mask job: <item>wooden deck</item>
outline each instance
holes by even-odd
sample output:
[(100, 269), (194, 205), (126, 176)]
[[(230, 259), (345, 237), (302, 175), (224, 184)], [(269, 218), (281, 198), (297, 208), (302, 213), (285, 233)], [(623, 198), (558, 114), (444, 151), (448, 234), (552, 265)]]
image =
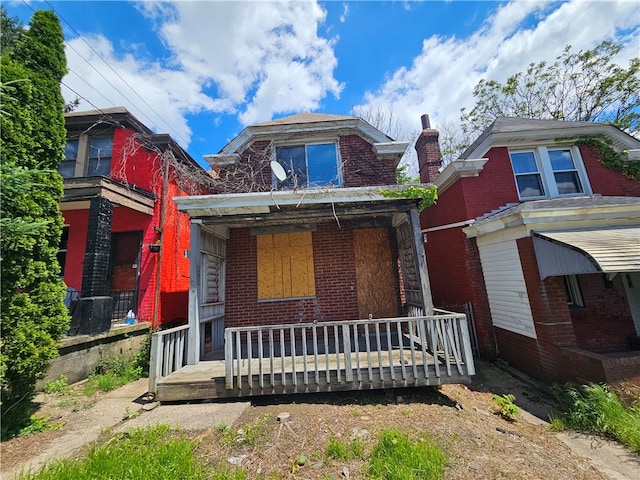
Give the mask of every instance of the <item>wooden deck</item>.
[[(349, 321), (320, 324), (304, 324), (235, 328), (225, 329), (224, 360), (201, 360), (198, 364), (158, 369), (164, 371), (155, 384), (156, 398), (160, 401), (171, 401), (241, 397), (260, 395), (375, 389), (438, 385), (445, 383), (468, 383), (475, 372), (464, 315), (448, 314), (438, 316)], [(181, 347), (172, 350), (172, 354), (182, 351)]]
[[(252, 374), (250, 383), (248, 375), (243, 375), (240, 380), (240, 385), (235, 385), (233, 389), (226, 389), (225, 366), (224, 360), (202, 361), (195, 365), (188, 365), (164, 378), (158, 383), (156, 397), (158, 401), (163, 402), (219, 398), (234, 398), (261, 395), (305, 393), (428, 386), (433, 386), (445, 383), (470, 383), (471, 376), (454, 371), (447, 375), (444, 362), (440, 364), (440, 372), (436, 372), (435, 364), (431, 360), (427, 366), (400, 366), (399, 352), (394, 355), (394, 361), (399, 366), (367, 367), (353, 370), (350, 381), (346, 380), (347, 376), (344, 369), (338, 369), (333, 361), (332, 368), (315, 371), (313, 361), (307, 361), (306, 368), (302, 357), (296, 357), (295, 378), (293, 373), (284, 373), (284, 383), (282, 372), (269, 372), (269, 360), (263, 360), (262, 374)], [(252, 360), (252, 371), (256, 372), (260, 371), (259, 360)], [(363, 365), (366, 360), (366, 354), (360, 353), (360, 359)], [(291, 368), (290, 362), (287, 362), (286, 368)], [(354, 363), (358, 362), (353, 358)]]

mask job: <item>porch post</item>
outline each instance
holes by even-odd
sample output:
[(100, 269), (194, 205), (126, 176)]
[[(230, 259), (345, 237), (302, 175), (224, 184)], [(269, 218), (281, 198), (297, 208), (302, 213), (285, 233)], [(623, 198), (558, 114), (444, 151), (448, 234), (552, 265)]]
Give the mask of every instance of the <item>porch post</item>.
[(416, 254), (416, 260), (418, 267), (420, 283), (425, 311), (425, 316), (433, 315), (433, 302), (431, 294), (429, 277), (427, 268), (426, 257), (420, 223), (419, 214), (417, 209), (411, 209), (410, 214), (410, 222), (412, 229)]
[(190, 267), (189, 300), (188, 325), (189, 323), (187, 357), (187, 364), (193, 365), (198, 363), (200, 358), (200, 332), (199, 309), (199, 296), (201, 277), (201, 264), (200, 260), (201, 246), (201, 221), (192, 219), (190, 227), (190, 246), (189, 255)]

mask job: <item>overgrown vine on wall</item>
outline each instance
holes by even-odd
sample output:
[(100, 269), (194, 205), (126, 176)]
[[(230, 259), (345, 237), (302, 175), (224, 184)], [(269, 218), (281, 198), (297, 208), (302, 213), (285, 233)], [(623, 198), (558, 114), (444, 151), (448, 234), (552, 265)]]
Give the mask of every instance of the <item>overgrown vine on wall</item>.
[(633, 161), (629, 161), (625, 151), (619, 151), (613, 148), (611, 140), (601, 135), (594, 135), (590, 136), (580, 136), (574, 139), (556, 139), (560, 143), (570, 143), (578, 147), (585, 146), (589, 146), (595, 149), (599, 155), (599, 159), (603, 166), (615, 170), (620, 171), (625, 177), (637, 180), (640, 180), (640, 162)]
[(438, 197), (437, 192), (437, 187), (434, 185), (430, 186), (414, 185), (408, 185), (401, 190), (381, 190), (380, 193), (386, 198), (410, 198), (419, 199), (418, 209), (419, 213), (435, 203)]

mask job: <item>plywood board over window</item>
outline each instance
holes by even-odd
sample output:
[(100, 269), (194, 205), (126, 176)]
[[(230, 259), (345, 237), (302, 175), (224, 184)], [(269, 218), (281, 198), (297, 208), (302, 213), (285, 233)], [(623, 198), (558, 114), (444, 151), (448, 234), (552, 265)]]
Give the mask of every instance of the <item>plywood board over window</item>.
[(356, 278), (359, 314), (361, 318), (366, 318), (371, 314), (375, 318), (386, 318), (398, 316), (396, 266), (395, 268), (391, 255), (388, 230), (383, 228), (354, 229), (353, 234), (354, 251), (356, 266)]
[(312, 238), (312, 232), (296, 232), (294, 233), (285, 233), (258, 235), (257, 238), (258, 299), (263, 300), (315, 296), (315, 283)]

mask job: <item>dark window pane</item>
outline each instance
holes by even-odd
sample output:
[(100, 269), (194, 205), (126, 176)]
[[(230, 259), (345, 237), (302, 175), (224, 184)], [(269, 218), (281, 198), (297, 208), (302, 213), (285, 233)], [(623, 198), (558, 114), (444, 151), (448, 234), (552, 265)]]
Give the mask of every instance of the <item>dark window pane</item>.
[(112, 137), (95, 137), (91, 139), (89, 155), (90, 158), (96, 158), (111, 157), (112, 153)]
[(111, 158), (102, 158), (100, 159), (90, 159), (88, 165), (87, 176), (109, 176), (110, 172), (110, 166)]
[(548, 152), (553, 171), (566, 170), (574, 170), (575, 166), (572, 158), (570, 150), (549, 150)]
[(330, 185), (339, 185), (339, 178), (335, 144), (329, 144), (307, 145), (307, 153), (309, 169), (309, 183), (317, 186)]
[(535, 197), (544, 196), (544, 190), (541, 181), (540, 177), (537, 173), (532, 175), (518, 175), (516, 178), (519, 193), (521, 198), (528, 197)]
[(75, 172), (76, 160), (66, 160), (59, 163), (58, 171), (63, 178), (72, 178), (75, 176)]
[(78, 140), (69, 140), (66, 142), (65, 149), (65, 159), (68, 160), (74, 160), (74, 162), (77, 158), (78, 148)]
[(582, 193), (582, 189), (578, 177), (577, 172), (573, 171), (574, 172), (562, 172), (554, 173), (554, 175), (558, 190), (559, 194), (563, 194)]
[(276, 147), (276, 159), (283, 167), (287, 175), (287, 179), (282, 182), (274, 181), (281, 188), (293, 188), (298, 186), (303, 187), (307, 187), (307, 170), (305, 152), (305, 146), (286, 146), (286, 147)]
[(515, 174), (524, 173), (537, 173), (538, 171), (537, 165), (535, 159), (534, 152), (520, 152), (518, 153), (510, 153), (511, 161), (513, 168)]

